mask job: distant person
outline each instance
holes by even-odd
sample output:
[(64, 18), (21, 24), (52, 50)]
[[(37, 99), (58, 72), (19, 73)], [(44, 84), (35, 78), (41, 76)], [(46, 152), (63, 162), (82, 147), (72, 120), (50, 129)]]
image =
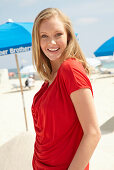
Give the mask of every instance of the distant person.
[(25, 87), (29, 87), (30, 88), (34, 86), (34, 78), (31, 74), (26, 80), (25, 83)]
[(42, 78), (43, 78), (44, 82), (41, 88), (34, 97), (32, 107), (32, 113), (34, 122), (34, 126), (36, 134), (34, 149), (33, 161), (32, 162), (34, 170), (89, 170), (89, 161), (99, 141), (100, 137), (100, 132), (97, 119), (96, 114), (93, 98), (93, 93), (91, 84), (88, 78), (89, 70), (88, 65), (82, 52), (79, 46), (72, 28), (70, 20), (59, 9), (53, 8), (47, 8), (40, 12), (36, 18), (34, 22), (32, 36), (32, 53), (34, 62), (38, 71)]

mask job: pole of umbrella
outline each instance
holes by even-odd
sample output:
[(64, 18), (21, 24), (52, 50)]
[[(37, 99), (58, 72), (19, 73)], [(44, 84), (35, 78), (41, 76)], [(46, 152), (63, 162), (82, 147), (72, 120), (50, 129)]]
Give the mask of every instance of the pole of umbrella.
[(20, 72), (19, 65), (18, 61), (17, 54), (15, 54), (16, 63), (17, 67), (18, 76), (20, 84), (21, 93), (23, 105), (24, 115), (25, 119), (26, 131), (28, 131), (28, 128), (27, 119), (25, 106), (24, 97), (22, 84)]

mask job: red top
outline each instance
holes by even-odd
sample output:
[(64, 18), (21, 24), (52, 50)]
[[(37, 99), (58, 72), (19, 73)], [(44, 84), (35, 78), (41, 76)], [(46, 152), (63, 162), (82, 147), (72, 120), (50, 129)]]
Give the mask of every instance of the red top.
[[(44, 82), (41, 88), (36, 94), (33, 99), (32, 112), (36, 134), (36, 138), (34, 146), (33, 165), (33, 170), (67, 170), (74, 156), (79, 145), (83, 135), (83, 131), (79, 121), (75, 110), (71, 100), (70, 95), (72, 92), (82, 88), (90, 88), (93, 95), (91, 84), (89, 80), (81, 63), (72, 58), (70, 58), (63, 62), (58, 70), (57, 75), (52, 84), (48, 87), (49, 82)], [(89, 165), (84, 170), (89, 170)]]

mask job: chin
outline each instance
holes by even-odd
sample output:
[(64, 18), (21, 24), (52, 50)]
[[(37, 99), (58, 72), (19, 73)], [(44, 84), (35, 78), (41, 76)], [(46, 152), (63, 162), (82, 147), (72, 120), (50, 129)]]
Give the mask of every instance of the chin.
[(60, 55), (56, 57), (47, 57), (51, 60), (49, 61), (55, 61), (61, 58), (61, 55)]

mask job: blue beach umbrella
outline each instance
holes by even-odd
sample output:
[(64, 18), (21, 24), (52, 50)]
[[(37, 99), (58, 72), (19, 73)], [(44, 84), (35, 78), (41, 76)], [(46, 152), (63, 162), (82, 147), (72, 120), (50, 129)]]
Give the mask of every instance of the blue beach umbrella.
[(94, 53), (94, 54), (96, 57), (105, 56), (113, 56), (114, 52), (114, 37), (111, 38), (102, 44)]
[(25, 23), (27, 22), (21, 23), (11, 22), (7, 22), (4, 24), (0, 25), (0, 56), (4, 55), (13, 54), (17, 53), (24, 52), (31, 50), (31, 45), (32, 39), (31, 35), (32, 31), (33, 23)]
[(26, 130), (28, 130), (28, 128), (26, 116), (25, 106), (24, 101), (23, 90), (21, 80), (20, 71), (18, 62), (17, 53), (30, 51), (31, 49), (32, 39), (31, 32), (32, 34), (33, 23), (31, 22), (13, 22), (10, 20), (4, 24), (0, 25), (0, 56), (11, 54), (15, 54), (16, 64), (17, 64), (17, 68), (20, 84), (21, 91), (23, 103), (24, 114), (25, 116)]

